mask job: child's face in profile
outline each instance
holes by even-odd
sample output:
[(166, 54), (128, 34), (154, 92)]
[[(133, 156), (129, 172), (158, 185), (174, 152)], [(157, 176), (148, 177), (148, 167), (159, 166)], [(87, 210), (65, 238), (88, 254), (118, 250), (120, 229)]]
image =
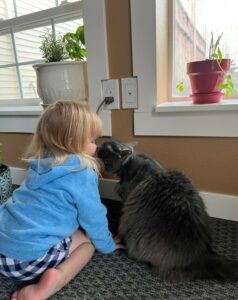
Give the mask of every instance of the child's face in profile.
[(88, 138), (86, 143), (85, 145), (84, 152), (89, 155), (92, 156), (94, 156), (96, 152), (97, 147), (95, 143), (95, 138)]

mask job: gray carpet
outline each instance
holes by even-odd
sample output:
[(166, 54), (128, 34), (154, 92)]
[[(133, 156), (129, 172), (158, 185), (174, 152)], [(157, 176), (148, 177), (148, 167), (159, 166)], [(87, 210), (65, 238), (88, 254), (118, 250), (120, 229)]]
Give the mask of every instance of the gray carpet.
[[(212, 300), (238, 300), (238, 283), (222, 283), (214, 281), (202, 281), (175, 283), (162, 282), (151, 274), (147, 266), (129, 259), (122, 250), (109, 255), (104, 255), (96, 253), (88, 265), (84, 268), (80, 274), (63, 289), (54, 296), (49, 299), (54, 300), (75, 300), (79, 299), (88, 300), (121, 300), (125, 299), (158, 300), (187, 300), (191, 299)], [(238, 260), (238, 223), (219, 219), (211, 218), (214, 240), (214, 248), (221, 254), (229, 258)], [(10, 295), (16, 288), (16, 284), (8, 279), (0, 276), (0, 300), (10, 299)], [(113, 207), (109, 207), (109, 220), (112, 230), (116, 229), (117, 223), (118, 206), (114, 202)]]

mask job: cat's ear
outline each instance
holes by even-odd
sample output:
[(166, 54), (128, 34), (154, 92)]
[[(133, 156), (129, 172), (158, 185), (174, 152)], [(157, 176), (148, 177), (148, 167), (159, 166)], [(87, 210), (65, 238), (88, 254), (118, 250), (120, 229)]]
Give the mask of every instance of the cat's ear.
[(135, 142), (130, 142), (126, 144), (127, 146), (133, 150), (135, 150), (133, 149), (137, 146), (138, 142), (134, 141)]
[(131, 143), (126, 143), (126, 146), (129, 148), (122, 149), (121, 153), (122, 157), (124, 157), (132, 154), (136, 145), (137, 145), (137, 142), (129, 142)]
[(124, 157), (131, 155), (133, 153), (133, 149), (123, 149), (121, 152), (121, 156)]

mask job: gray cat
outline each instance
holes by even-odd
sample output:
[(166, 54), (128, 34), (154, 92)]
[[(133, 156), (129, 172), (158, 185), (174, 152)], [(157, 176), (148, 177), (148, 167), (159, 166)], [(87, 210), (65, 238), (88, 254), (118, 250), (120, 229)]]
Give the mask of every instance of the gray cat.
[(209, 224), (209, 218), (203, 201), (198, 192), (187, 178), (181, 172), (165, 170), (154, 159), (142, 154), (136, 154), (133, 150), (134, 144), (125, 144), (112, 140), (104, 143), (97, 148), (97, 155), (103, 161), (106, 172), (117, 174), (120, 179), (117, 190), (118, 195), (123, 199), (121, 219), (118, 232), (120, 236), (124, 240), (127, 251), (130, 256), (137, 260), (149, 263), (160, 278), (166, 280), (186, 280), (203, 279), (238, 280), (238, 263), (219, 256), (212, 248), (212, 239)]

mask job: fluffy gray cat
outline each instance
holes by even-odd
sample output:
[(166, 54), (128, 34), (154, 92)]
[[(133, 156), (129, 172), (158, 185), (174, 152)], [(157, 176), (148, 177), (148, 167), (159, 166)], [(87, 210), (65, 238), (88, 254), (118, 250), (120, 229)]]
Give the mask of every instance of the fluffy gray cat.
[(160, 278), (167, 280), (186, 280), (203, 279), (238, 280), (238, 263), (219, 256), (212, 248), (212, 240), (208, 217), (203, 200), (188, 178), (180, 172), (163, 169), (154, 159), (142, 154), (137, 154), (133, 151), (134, 145), (110, 140), (99, 146), (97, 150), (97, 155), (103, 161), (106, 172), (117, 174), (120, 179), (116, 193), (123, 199), (122, 212), (119, 228), (119, 235), (124, 241), (128, 254), (137, 260), (149, 263)]

